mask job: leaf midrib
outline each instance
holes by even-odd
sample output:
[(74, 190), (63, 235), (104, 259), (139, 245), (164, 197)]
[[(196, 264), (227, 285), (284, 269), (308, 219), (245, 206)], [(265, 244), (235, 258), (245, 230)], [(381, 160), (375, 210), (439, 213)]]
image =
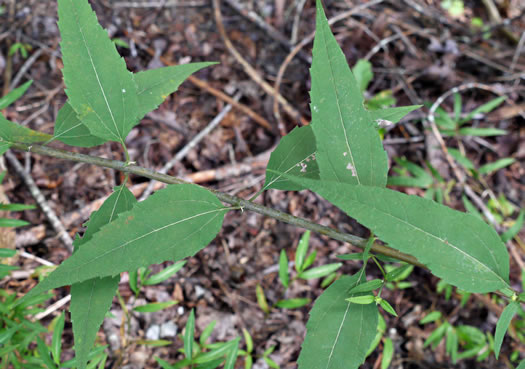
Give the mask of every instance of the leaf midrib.
[[(99, 259), (104, 257), (109, 254), (114, 252), (132, 243), (164, 229), (174, 226), (186, 221), (202, 216), (210, 214), (215, 212), (226, 211), (229, 209), (225, 208), (221, 208), (212, 210), (202, 213), (191, 216), (166, 225), (159, 228), (153, 230), (147, 233), (132, 240), (127, 241), (124, 243), (103, 253), (92, 259), (91, 259), (84, 263), (71, 268), (71, 272), (72, 271), (79, 269), (87, 265), (97, 261)], [(188, 236), (188, 237), (194, 234), (194, 232)]]
[[(329, 66), (329, 70), (332, 77), (331, 80), (333, 85), (334, 85), (333, 89), (335, 93), (336, 97), (337, 110), (338, 110), (341, 126), (343, 130), (345, 138), (345, 143), (354, 169), (356, 174), (355, 178), (360, 185), (361, 183), (358, 170), (355, 164), (354, 156), (349, 144), (346, 128), (344, 125), (344, 121), (341, 110), (340, 102), (340, 98), (337, 87), (335, 85), (335, 76), (333, 72), (333, 68), (332, 61), (330, 57), (330, 54), (328, 50), (328, 45), (327, 41), (326, 34), (324, 27), (320, 29), (323, 39), (323, 45), (325, 49), (328, 61)], [(334, 170), (334, 173), (339, 173)]]
[(83, 43), (88, 54), (91, 66), (94, 72), (105, 102), (113, 123), (115, 127), (116, 133), (112, 131), (106, 125), (94, 108), (93, 111), (97, 116), (102, 124), (112, 135), (117, 137), (121, 141), (123, 141), (114, 117), (113, 112), (110, 106), (104, 89), (102, 85), (99, 77), (98, 72), (94, 64), (90, 49), (87, 44), (84, 33), (79, 21), (79, 15), (75, 6), (72, 0), (69, 0), (75, 16), (75, 20), (82, 38)]
[(369, 206), (379, 212), (389, 216), (407, 225), (424, 234), (432, 237), (436, 239), (444, 245), (448, 246), (458, 251), (462, 254), (466, 256), (480, 265), (494, 275), (506, 286), (509, 284), (497, 273), (489, 267), (476, 258), (462, 250), (457, 246), (447, 241), (447, 243), (444, 242), (445, 240), (425, 230), (394, 215), (378, 208), (374, 205), (373, 205), (359, 201), (359, 198), (354, 200), (362, 205)]

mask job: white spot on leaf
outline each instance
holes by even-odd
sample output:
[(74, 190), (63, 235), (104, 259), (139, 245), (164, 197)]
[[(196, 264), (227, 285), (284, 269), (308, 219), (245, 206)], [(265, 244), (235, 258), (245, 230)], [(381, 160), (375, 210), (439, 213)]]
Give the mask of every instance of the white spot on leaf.
[(300, 165), (301, 165), (301, 169), (300, 172), (304, 173), (306, 172), (307, 164), (301, 162)]
[(346, 169), (351, 171), (352, 172), (352, 176), (355, 177), (357, 176), (356, 170), (354, 166), (350, 163), (348, 163), (348, 166), (347, 164)]
[(124, 89), (122, 89), (122, 93), (126, 93), (126, 90)]

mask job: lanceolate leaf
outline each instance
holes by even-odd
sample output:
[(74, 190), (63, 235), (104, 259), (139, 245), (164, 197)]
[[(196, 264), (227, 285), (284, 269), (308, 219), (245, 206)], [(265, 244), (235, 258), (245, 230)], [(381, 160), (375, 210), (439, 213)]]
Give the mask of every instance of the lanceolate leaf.
[(6, 95), (1, 98), (0, 99), (0, 110), (4, 109), (20, 98), (27, 90), (31, 85), (33, 81), (31, 80), (19, 87), (13, 90)]
[(322, 179), (353, 184), (360, 184), (374, 186), (386, 186), (387, 157), (378, 134), (368, 112), (363, 105), (363, 97), (355, 79), (339, 46), (331, 31), (322, 7), (321, 1), (317, 1), (317, 10), (316, 33), (313, 52), (313, 64), (311, 70), (312, 86), (311, 93), (312, 127), (317, 144), (317, 152), (316, 156)]
[(348, 292), (358, 283), (358, 275), (350, 276), (345, 276), (334, 282), (316, 301), (307, 324), (307, 332), (298, 361), (299, 369), (348, 369), (357, 368), (363, 363), (367, 352), (376, 334), (378, 314), (377, 306), (373, 303), (365, 305), (351, 303), (345, 300), (351, 296)]
[(29, 144), (48, 141), (51, 137), (50, 135), (35, 131), (10, 121), (6, 119), (0, 114), (0, 147), (4, 147), (11, 143), (24, 143)]
[(508, 286), (509, 268), (509, 257), (505, 246), (493, 228), (474, 216), (460, 212), (421, 197), (407, 195), (393, 190), (357, 185), (353, 186), (334, 182), (319, 182), (298, 177), (297, 181), (323, 197), (368, 228), (378, 237), (394, 248), (414, 256), (429, 268), (433, 273), (447, 282), (469, 292), (491, 292)]
[(101, 229), (72, 256), (25, 296), (23, 300), (47, 290), (80, 282), (97, 277), (114, 276), (122, 272), (136, 269), (169, 260), (176, 261), (195, 254), (212, 240), (221, 228), (224, 215), (228, 209), (210, 192), (196, 185), (182, 184), (169, 186), (146, 200), (134, 206), (132, 210), (121, 214), (116, 220)]
[(137, 122), (137, 109), (138, 105), (137, 88), (131, 73), (127, 70), (125, 62), (118, 53), (114, 44), (110, 39), (106, 31), (99, 25), (96, 17), (87, 0), (58, 0), (58, 6), (59, 20), (58, 24), (62, 38), (61, 46), (64, 64), (63, 73), (70, 104), (76, 112), (79, 118), (88, 128), (92, 134), (105, 139), (119, 142), (123, 142), (130, 130)]
[(217, 63), (211, 62), (205, 62), (203, 63), (195, 63), (172, 66), (151, 70), (143, 71), (133, 75), (135, 81), (137, 85), (137, 91), (139, 100), (138, 113), (138, 118), (140, 119), (150, 112), (154, 110), (165, 100), (167, 96), (176, 91), (182, 82), (188, 78), (191, 74), (196, 72), (201, 69)]
[(86, 147), (91, 147), (101, 145), (108, 140), (92, 135), (88, 128), (79, 120), (76, 113), (69, 103), (67, 101), (64, 106), (59, 111), (56, 119), (53, 138), (71, 146)]
[[(301, 190), (305, 188), (282, 177), (279, 173), (288, 173), (300, 177), (305, 177), (315, 179), (319, 179), (319, 169), (317, 165), (315, 156), (316, 146), (315, 138), (311, 126), (295, 127), (290, 133), (283, 137), (276, 148), (272, 153), (267, 166), (266, 179), (264, 188), (271, 188), (283, 190)], [(268, 171), (269, 168), (277, 172)]]
[[(79, 283), (73, 284), (71, 288), (71, 304), (70, 308), (74, 334), (77, 369), (84, 369), (98, 330), (111, 304), (121, 277), (117, 275), (113, 277), (95, 278)], [(83, 238), (77, 238), (74, 243), (76, 251), (90, 240), (103, 226), (115, 220), (118, 214), (130, 210), (137, 201), (131, 192), (124, 185), (115, 188), (114, 192), (104, 203), (98, 211), (93, 212), (87, 225), (87, 229)]]
[(504, 309), (497, 324), (496, 329), (494, 340), (494, 350), (496, 358), (498, 358), (503, 340), (506, 332), (514, 316), (520, 308), (520, 304), (514, 300)]
[(370, 111), (369, 112), (372, 122), (376, 122), (379, 120), (386, 120), (395, 123), (399, 122), (404, 116), (413, 111), (421, 107), (420, 105), (415, 105), (411, 106), (407, 106), (388, 108), (378, 110)]

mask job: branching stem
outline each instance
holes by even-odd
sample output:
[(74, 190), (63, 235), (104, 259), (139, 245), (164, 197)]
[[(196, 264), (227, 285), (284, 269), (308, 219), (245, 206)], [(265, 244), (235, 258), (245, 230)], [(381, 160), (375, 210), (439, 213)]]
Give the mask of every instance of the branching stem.
[[(182, 184), (187, 182), (178, 178), (164, 174), (126, 162), (81, 154), (39, 145), (29, 145), (21, 143), (13, 143), (11, 147), (18, 150), (29, 151), (36, 154), (44, 155), (76, 162), (80, 162), (118, 170), (128, 174), (133, 174), (156, 180), (168, 184)], [(235, 207), (241, 209), (255, 212), (298, 227), (310, 230), (337, 240), (350, 243), (364, 250), (367, 240), (357, 236), (339, 231), (284, 212), (274, 209), (222, 192), (211, 189), (208, 189), (216, 195), (218, 199)], [(371, 249), (373, 252), (389, 256), (416, 266), (427, 268), (421, 263), (414, 257), (383, 245), (378, 244), (374, 244)]]

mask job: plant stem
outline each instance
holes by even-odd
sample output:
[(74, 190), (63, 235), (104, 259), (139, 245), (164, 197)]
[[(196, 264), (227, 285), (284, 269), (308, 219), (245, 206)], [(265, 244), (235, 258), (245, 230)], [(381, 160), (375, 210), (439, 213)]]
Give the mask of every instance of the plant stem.
[[(125, 173), (133, 174), (156, 180), (168, 184), (183, 184), (188, 182), (172, 176), (155, 172), (155, 171), (125, 162), (81, 154), (39, 145), (29, 145), (21, 143), (12, 143), (11, 148), (71, 161), (96, 165), (102, 167), (110, 168), (121, 171)], [(364, 250), (367, 240), (360, 237), (317, 224), (308, 220), (301, 218), (234, 196), (218, 191), (212, 189), (208, 189), (216, 195), (218, 199), (242, 210), (249, 210), (296, 226), (302, 228), (307, 229), (334, 239), (352, 244)], [(416, 258), (412, 256), (386, 246), (378, 244), (374, 244), (371, 249), (373, 252), (389, 256), (416, 266), (427, 268), (424, 264), (420, 263)]]

